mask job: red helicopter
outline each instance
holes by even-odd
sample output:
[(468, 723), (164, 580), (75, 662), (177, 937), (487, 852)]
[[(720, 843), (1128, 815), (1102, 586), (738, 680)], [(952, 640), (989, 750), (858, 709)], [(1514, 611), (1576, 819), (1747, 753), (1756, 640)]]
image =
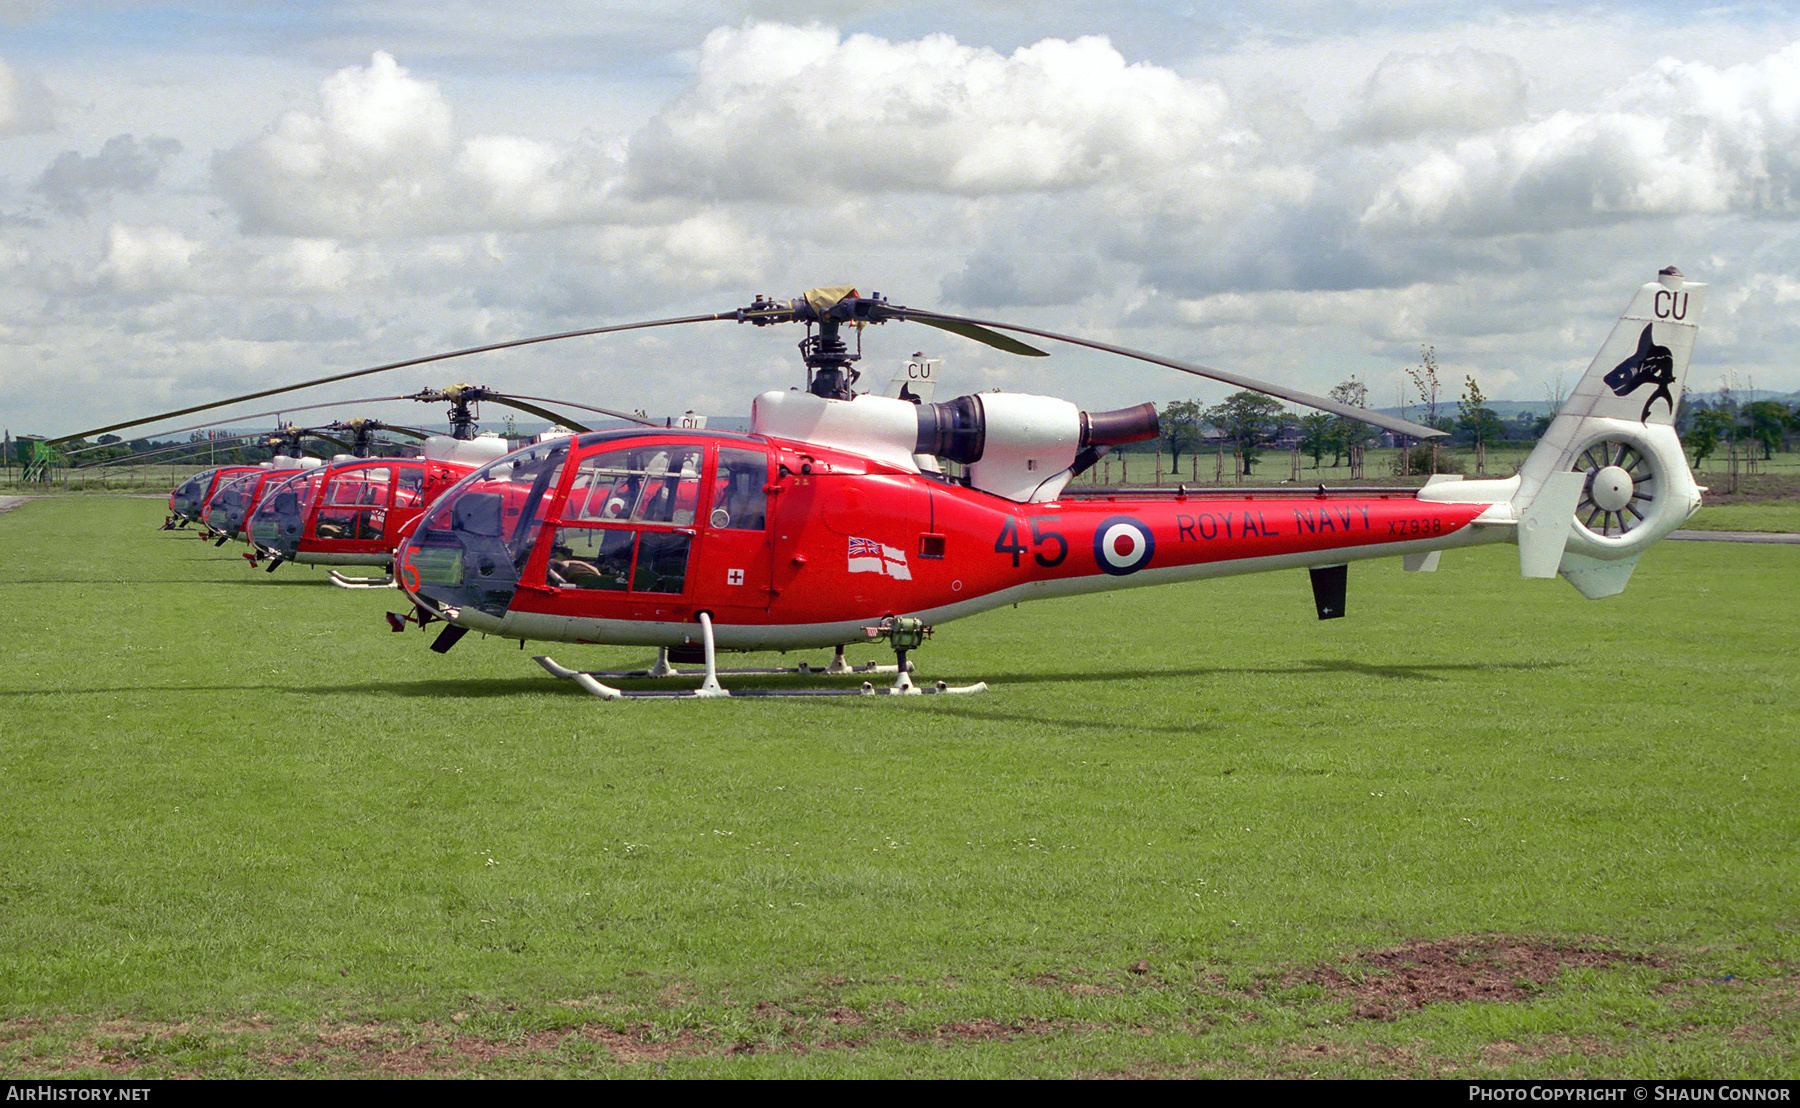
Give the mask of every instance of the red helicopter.
[[(271, 449), (289, 473), (318, 463), (301, 460), (303, 442), (311, 437), (335, 445), (347, 455), (366, 456), (378, 444), (373, 436), (379, 431), (390, 431), (420, 439), (430, 438), (429, 433), (367, 419), (353, 419), (304, 429), (283, 423), (275, 432), (255, 431), (231, 435), (211, 430), (198, 449), (251, 447)], [(228, 483), (241, 475), (271, 470), (273, 462), (215, 465), (192, 475), (171, 490), (168, 515), (159, 529), (176, 530), (203, 519), (208, 503)], [(197, 447), (195, 441), (180, 441), (97, 463), (101, 467), (142, 464), (170, 455), (193, 454)], [(233, 423), (282, 415), (280, 410), (181, 427), (160, 434), (172, 436)], [(385, 397), (362, 401), (340, 401), (284, 409), (289, 412), (401, 398)], [(72, 448), (67, 453), (72, 462), (90, 451), (104, 449), (104, 444)], [(159, 421), (167, 416), (155, 416), (120, 425), (124, 427)], [(213, 537), (202, 522), (201, 538)], [(58, 444), (70, 442), (75, 436), (54, 440)]]
[(326, 430), (352, 430), (358, 439), (354, 447), (337, 442), (361, 455), (367, 452), (370, 437), (376, 429), (388, 426), (365, 420), (350, 423), (338, 423), (327, 429), (286, 426), (263, 443), (279, 451), (270, 461), (221, 480), (200, 511), (205, 537), (212, 537), (219, 546), (234, 538), (249, 541), (248, 526), (263, 501), (277, 490), (305, 477), (325, 464), (321, 458), (304, 455), (300, 445), (307, 437), (321, 437), (338, 442), (326, 434)]
[[(478, 433), (478, 405), (487, 400), (545, 418), (571, 432), (590, 429), (560, 409), (578, 409), (634, 424), (651, 425), (644, 417), (562, 400), (506, 395), (485, 386), (458, 385), (411, 394), (314, 404), (193, 425), (162, 433), (172, 435), (295, 411), (402, 400), (449, 404), (450, 437), (366, 418), (337, 421), (318, 427), (283, 426), (278, 433), (256, 432), (208, 441), (246, 442), (283, 451), (271, 462), (214, 468), (194, 475), (172, 491), (166, 530), (202, 519), (202, 536), (222, 543), (236, 536), (251, 544), (245, 559), (272, 572), (286, 563), (338, 566), (367, 565), (389, 567), (401, 537), (431, 502), (478, 466), (506, 454), (512, 448), (504, 439)], [(344, 451), (327, 462), (301, 456), (303, 441), (320, 438)], [(412, 455), (394, 455), (395, 445), (375, 438), (384, 431), (422, 440)], [(349, 578), (333, 570), (333, 581), (347, 588), (387, 587), (391, 578)], [(192, 449), (186, 443), (130, 458), (134, 464), (163, 453)], [(114, 426), (118, 429), (170, 418), (165, 414)], [(172, 414), (185, 414), (251, 398), (241, 397)], [(256, 398), (293, 390), (289, 388), (257, 392)]]
[[(1410, 570), (1434, 569), (1441, 550), (1501, 541), (1518, 544), (1523, 577), (1562, 576), (1591, 599), (1622, 591), (1644, 549), (1690, 517), (1701, 499), (1672, 425), (1676, 401), (1691, 353), (1705, 289), (1671, 267), (1639, 290), (1584, 378), (1516, 476), (1498, 481), (1435, 476), (1420, 490), (1074, 493), (1065, 486), (1108, 448), (1157, 434), (1153, 406), (1090, 414), (1056, 398), (991, 392), (934, 405), (853, 393), (853, 358), (839, 334), (841, 326), (913, 319), (1022, 353), (1039, 353), (994, 329), (1085, 345), (1219, 379), (1424, 437), (1435, 430), (1197, 366), (1030, 328), (904, 308), (845, 289), (819, 290), (793, 302), (758, 301), (737, 312), (605, 329), (716, 319), (807, 323), (808, 390), (757, 396), (749, 434), (633, 429), (584, 434), (534, 446), (488, 464), (445, 494), (401, 546), (395, 572), (419, 622), (448, 622), (433, 648), (443, 653), (469, 630), (510, 639), (655, 646), (664, 652), (655, 670), (625, 675), (585, 673), (539, 658), (545, 668), (603, 697), (969, 692), (986, 687), (915, 686), (907, 657), (936, 625), (1017, 601), (1270, 570), (1308, 569), (1320, 619), (1343, 616), (1349, 561), (1400, 555)], [(831, 672), (844, 672), (842, 645), (885, 638), (898, 654), (893, 687), (726, 690), (719, 682), (717, 652), (839, 647)], [(702, 661), (706, 673), (698, 689), (623, 691), (600, 678), (671, 673), (669, 659)], [(966, 465), (962, 481), (935, 472), (935, 457)]]
[[(404, 399), (450, 403), (451, 437), (426, 436), (419, 457), (339, 457), (322, 469), (295, 475), (263, 497), (251, 516), (247, 534), (254, 550), (244, 555), (253, 566), (266, 559), (269, 573), (285, 563), (340, 566), (362, 565), (391, 567), (395, 549), (421, 513), (443, 493), (478, 467), (510, 452), (505, 439), (477, 435), (475, 405), (490, 400), (547, 418), (574, 432), (589, 430), (565, 414), (540, 406), (540, 401), (588, 410), (633, 423), (650, 424), (639, 417), (567, 402), (510, 396), (482, 386), (457, 385), (446, 389), (424, 391)], [(348, 578), (333, 569), (333, 582), (345, 587), (387, 587), (391, 578)]]
[(214, 539), (216, 546), (241, 536), (245, 526), (265, 492), (291, 477), (305, 472), (323, 463), (318, 459), (277, 455), (274, 459), (254, 469), (225, 479), (203, 506), (201, 518), (207, 537)]
[(260, 466), (248, 465), (222, 466), (202, 471), (186, 479), (170, 493), (169, 515), (162, 525), (163, 530), (181, 529), (202, 518), (206, 504), (222, 485), (234, 478), (257, 470)]
[[(1001, 330), (1079, 345), (1215, 379), (1424, 439), (1438, 430), (1187, 362), (1032, 328), (902, 307), (843, 287), (715, 314), (615, 325), (436, 355), (423, 361), (581, 335), (711, 321), (804, 324), (808, 389), (757, 396), (749, 434), (644, 427), (582, 433), (531, 446), (486, 464), (449, 489), (402, 540), (393, 569), (412, 606), (404, 621), (447, 623), (432, 648), (444, 653), (470, 630), (505, 638), (657, 647), (656, 668), (621, 674), (583, 672), (536, 660), (602, 698), (972, 692), (986, 686), (915, 685), (908, 657), (938, 624), (1026, 600), (1280, 569), (1308, 569), (1320, 619), (1344, 615), (1348, 562), (1399, 555), (1410, 570), (1434, 570), (1441, 550), (1497, 542), (1517, 543), (1523, 577), (1563, 577), (1590, 599), (1622, 591), (1644, 549), (1689, 518), (1701, 498), (1672, 425), (1706, 290), (1670, 267), (1641, 288), (1564, 407), (1515, 476), (1495, 481), (1436, 475), (1422, 489), (1076, 492), (1066, 486), (1110, 448), (1158, 433), (1152, 405), (1094, 414), (1055, 398), (992, 391), (934, 404), (854, 392), (856, 359), (841, 331), (892, 321), (920, 322), (1021, 355), (1044, 354)], [(720, 671), (717, 652), (837, 647), (829, 672), (846, 672), (843, 645), (885, 639), (897, 654), (892, 687), (726, 690), (718, 678)], [(698, 689), (624, 690), (601, 679), (669, 675), (687, 660), (705, 664)], [(966, 467), (960, 479), (939, 473), (938, 458)], [(400, 362), (325, 379), (336, 380), (418, 363)]]
[[(272, 436), (262, 431), (207, 440), (214, 443), (246, 443), (281, 450), (272, 462), (211, 468), (189, 478), (172, 491), (165, 531), (201, 519), (203, 537), (223, 541), (243, 537), (253, 548), (243, 556), (255, 567), (266, 559), (269, 572), (285, 563), (389, 566), (399, 538), (431, 501), (479, 465), (506, 454), (512, 446), (490, 435), (478, 437), (475, 410), (480, 401), (494, 401), (554, 420), (579, 431), (587, 429), (566, 415), (540, 407), (534, 398), (511, 397), (480, 386), (458, 385), (406, 396), (378, 397), (285, 408), (286, 412), (399, 400), (450, 403), (451, 437), (435, 436), (423, 430), (364, 418), (337, 421), (317, 427), (284, 426)], [(344, 451), (326, 462), (301, 456), (304, 440), (320, 439)], [(274, 411), (177, 428), (170, 435), (281, 414)], [(389, 579), (345, 579), (334, 572), (334, 579), (347, 587), (386, 586)], [(560, 401), (544, 401), (589, 410), (630, 422), (647, 422), (634, 416)], [(185, 443), (129, 458), (133, 464), (167, 453), (193, 449)], [(423, 441), (417, 447), (378, 440), (385, 431)], [(130, 426), (169, 418), (162, 414), (123, 425)]]
[[(370, 420), (356, 419), (308, 429), (285, 425), (273, 433), (262, 431), (208, 438), (208, 445), (248, 445), (274, 449), (277, 455), (269, 462), (214, 466), (190, 476), (171, 491), (168, 516), (161, 526), (162, 530), (178, 530), (194, 522), (201, 522), (201, 538), (214, 538), (205, 521), (214, 497), (240, 476), (278, 471), (283, 475), (274, 482), (259, 482), (267, 493), (288, 478), (319, 464), (318, 460), (303, 457), (302, 442), (310, 436), (336, 445), (350, 455), (367, 456), (376, 431), (389, 430), (423, 439), (429, 437), (427, 433)], [(127, 457), (123, 462), (136, 465), (169, 454), (193, 451), (193, 443), (181, 443)], [(171, 435), (280, 413), (267, 412), (162, 432)], [(165, 417), (159, 416), (133, 422), (153, 422)], [(233, 500), (238, 516), (245, 506)], [(82, 454), (83, 448), (70, 451), (72, 457)], [(336, 433), (343, 433), (348, 441), (336, 437)], [(242, 518), (233, 522), (241, 530)]]

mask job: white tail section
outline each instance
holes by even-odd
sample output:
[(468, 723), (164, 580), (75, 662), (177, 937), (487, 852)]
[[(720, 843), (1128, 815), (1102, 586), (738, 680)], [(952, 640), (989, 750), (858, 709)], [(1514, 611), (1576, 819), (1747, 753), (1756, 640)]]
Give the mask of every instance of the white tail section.
[(905, 400), (915, 403), (932, 403), (937, 372), (942, 366), (942, 359), (929, 359), (920, 354), (916, 354), (901, 365), (878, 395)]
[(1548, 576), (1551, 567), (1590, 599), (1621, 592), (1643, 550), (1689, 519), (1701, 499), (1673, 425), (1697, 331), (1707, 286), (1688, 282), (1672, 267), (1640, 289), (1590, 367), (1521, 468), (1514, 503), (1520, 518), (1521, 566), (1527, 576)]

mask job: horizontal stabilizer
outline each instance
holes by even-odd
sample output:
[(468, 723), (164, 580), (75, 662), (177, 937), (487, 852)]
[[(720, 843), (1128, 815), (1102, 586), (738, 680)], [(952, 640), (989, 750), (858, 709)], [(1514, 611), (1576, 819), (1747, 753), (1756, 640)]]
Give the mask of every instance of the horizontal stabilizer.
[(1435, 572), (1438, 568), (1442, 551), (1437, 550), (1426, 552), (1411, 553), (1402, 556), (1403, 568), (1409, 572)]
[(1585, 474), (1574, 471), (1559, 471), (1549, 475), (1521, 516), (1517, 533), (1522, 577), (1546, 579), (1555, 577), (1562, 566), (1571, 523), (1585, 483)]

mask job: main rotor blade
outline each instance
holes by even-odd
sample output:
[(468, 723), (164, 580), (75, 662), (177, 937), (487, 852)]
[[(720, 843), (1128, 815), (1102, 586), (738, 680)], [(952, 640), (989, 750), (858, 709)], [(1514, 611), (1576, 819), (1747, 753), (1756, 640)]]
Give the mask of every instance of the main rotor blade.
[(232, 449), (248, 445), (254, 448), (276, 449), (265, 445), (272, 432), (264, 430), (195, 442), (187, 442), (162, 446), (154, 450), (117, 458), (93, 461), (71, 467), (79, 469), (139, 465), (167, 455), (188, 451), (203, 455), (209, 447)]
[(911, 320), (977, 341), (1011, 354), (1026, 356), (1047, 357), (1046, 352), (969, 321), (946, 318), (927, 318), (915, 315)]
[[(73, 466), (78, 469), (143, 465), (167, 455), (191, 452), (203, 455), (209, 447), (233, 448), (254, 440), (266, 440), (273, 434), (268, 431), (257, 431), (236, 435), (199, 441), (167, 444), (150, 451)], [(431, 433), (411, 428), (382, 424), (381, 429), (421, 439), (433, 437)], [(349, 444), (321, 432), (327, 429), (308, 429), (307, 434), (334, 443), (346, 452), (350, 450)], [(395, 448), (414, 448), (412, 444), (380, 443)]]
[(555, 404), (584, 410), (641, 425), (653, 427), (658, 425), (653, 421), (634, 415), (594, 406), (558, 399), (524, 396), (518, 398), (545, 404)]
[[(185, 433), (226, 424), (323, 408), (336, 407), (410, 399), (407, 395), (324, 402), (316, 404), (286, 407), (265, 412), (246, 415), (236, 415), (180, 428), (152, 433), (149, 438)], [(92, 444), (66, 453), (72, 458), (77, 454), (105, 447), (100, 444)], [(159, 417), (153, 417), (139, 422), (155, 422)]]
[(740, 313), (735, 310), (729, 312), (605, 326), (513, 340), (413, 358), (246, 394), (234, 398), (193, 406), (140, 419), (125, 421), (49, 440), (46, 445), (53, 446), (66, 442), (166, 419), (170, 419), (237, 403), (285, 393), (387, 371), (475, 354), (564, 339), (638, 329), (711, 321), (739, 320)]
[(423, 440), (433, 437), (433, 432), (410, 427), (383, 423), (379, 426), (378, 430), (387, 431), (405, 435), (416, 439)]
[(917, 309), (895, 307), (897, 317), (918, 322), (947, 321), (1018, 332), (1143, 361), (1240, 387), (1421, 439), (1441, 438), (1447, 433), (1430, 427), (1256, 379), (1129, 348), (1014, 324), (972, 319)]
[(585, 433), (591, 429), (563, 415), (528, 402), (521, 398), (499, 393), (487, 392), (481, 400), (503, 404), (548, 420), (554, 425), (564, 426), (576, 432)]

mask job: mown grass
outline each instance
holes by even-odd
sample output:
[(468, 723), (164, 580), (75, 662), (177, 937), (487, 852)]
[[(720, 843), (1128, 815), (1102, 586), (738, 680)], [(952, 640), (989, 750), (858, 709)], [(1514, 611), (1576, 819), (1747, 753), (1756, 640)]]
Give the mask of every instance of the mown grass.
[[(983, 697), (604, 704), (547, 677), (509, 644), (470, 637), (444, 658), (380, 620), (391, 594), (332, 590), (314, 571), (251, 572), (232, 552), (156, 530), (157, 503), (90, 497), (36, 502), (0, 518), (0, 798), (0, 1070), (11, 1075), (351, 1075), (371, 1073), (676, 1076), (1500, 1075), (1795, 1076), (1799, 695), (1795, 548), (1671, 542), (1650, 553), (1623, 597), (1587, 603), (1560, 582), (1520, 582), (1512, 547), (1450, 554), (1435, 575), (1369, 562), (1352, 568), (1351, 618), (1320, 625), (1299, 572), (1028, 605), (945, 627), (918, 655), (923, 677), (992, 683)], [(1433, 1004), (1377, 1019), (1303, 971), (1412, 940), (1488, 935), (1600, 945), (1631, 960), (1568, 972), (1522, 1001)], [(641, 653), (563, 647), (561, 661), (635, 665)]]
[(1713, 505), (1704, 505), (1684, 526), (1694, 530), (1800, 533), (1800, 500), (1785, 500)]

